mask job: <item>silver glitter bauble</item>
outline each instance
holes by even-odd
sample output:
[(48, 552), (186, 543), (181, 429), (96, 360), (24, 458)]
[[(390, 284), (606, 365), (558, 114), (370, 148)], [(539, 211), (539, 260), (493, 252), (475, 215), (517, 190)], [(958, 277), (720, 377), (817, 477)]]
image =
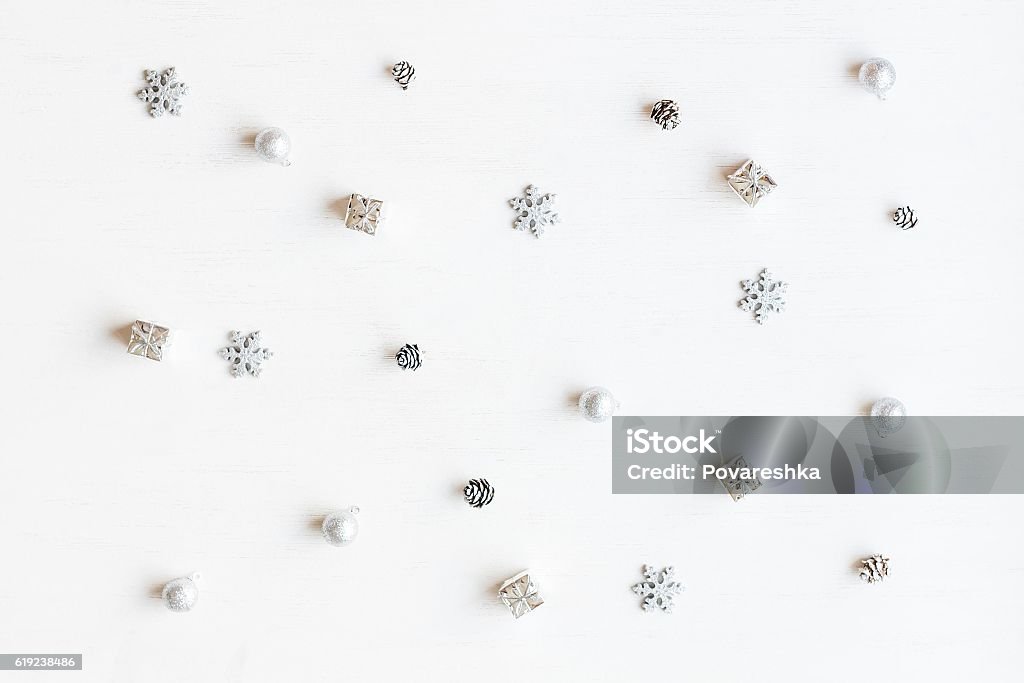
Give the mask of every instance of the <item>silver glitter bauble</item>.
[(356, 540), (359, 530), (359, 524), (356, 516), (359, 512), (359, 508), (354, 506), (346, 510), (339, 511), (329, 514), (324, 520), (322, 526), (322, 532), (325, 539), (329, 544), (336, 546), (347, 546)]
[(290, 137), (283, 129), (271, 127), (260, 130), (255, 139), (255, 148), (260, 157), (266, 161), (288, 167), (291, 163), (289, 158), (291, 147)]
[(896, 72), (892, 63), (883, 58), (872, 58), (863, 64), (859, 71), (859, 81), (863, 87), (877, 96), (881, 99), (885, 99), (886, 93), (894, 86), (896, 79)]
[(890, 397), (878, 399), (871, 407), (871, 417), (872, 423), (882, 438), (895, 433), (903, 427), (906, 420), (907, 412), (905, 405), (898, 399)]
[(201, 576), (196, 573), (189, 576), (172, 580), (163, 587), (161, 595), (163, 602), (168, 609), (175, 612), (188, 612), (194, 607), (198, 599), (199, 592), (197, 583)]
[(609, 390), (603, 387), (590, 387), (579, 398), (579, 409), (582, 416), (586, 419), (593, 422), (603, 422), (612, 416), (618, 407), (618, 403)]

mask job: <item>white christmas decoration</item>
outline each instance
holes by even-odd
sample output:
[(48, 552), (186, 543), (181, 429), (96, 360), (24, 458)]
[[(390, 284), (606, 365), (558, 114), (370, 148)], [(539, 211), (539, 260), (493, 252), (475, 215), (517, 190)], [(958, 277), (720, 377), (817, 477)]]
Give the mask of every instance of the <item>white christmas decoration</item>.
[(644, 611), (651, 611), (659, 609), (666, 613), (671, 613), (673, 609), (673, 599), (686, 588), (675, 580), (675, 569), (669, 565), (659, 572), (655, 567), (646, 564), (643, 569), (645, 580), (632, 586), (633, 592), (643, 598), (641, 606)]
[(748, 296), (739, 301), (740, 308), (746, 312), (752, 312), (757, 323), (764, 324), (770, 314), (782, 313), (785, 309), (786, 302), (785, 297), (788, 286), (786, 282), (775, 280), (773, 275), (768, 269), (764, 269), (758, 280), (745, 280), (740, 283)]
[(510, 204), (517, 213), (514, 228), (520, 231), (530, 231), (538, 238), (542, 237), (549, 226), (559, 223), (561, 219), (555, 208), (555, 201), (556, 195), (541, 193), (533, 184), (526, 188), (524, 196), (509, 199)]
[(161, 117), (165, 113), (177, 116), (181, 114), (182, 100), (189, 92), (189, 88), (185, 83), (178, 81), (175, 69), (171, 67), (160, 73), (154, 70), (145, 70), (145, 77), (149, 85), (137, 93), (138, 98), (150, 104), (150, 114), (154, 117)]
[(265, 161), (287, 167), (291, 164), (289, 157), (291, 149), (291, 141), (289, 135), (282, 128), (271, 127), (260, 130), (255, 139), (254, 146), (259, 156)]
[(195, 606), (199, 595), (198, 583), (201, 577), (198, 572), (193, 574), (170, 581), (162, 588), (161, 597), (167, 609), (176, 612), (188, 612)]
[(358, 536), (359, 530), (359, 522), (356, 516), (360, 511), (358, 507), (354, 506), (348, 509), (334, 512), (326, 516), (322, 523), (321, 530), (325, 540), (331, 545), (339, 547), (346, 546), (354, 542)]
[(238, 331), (232, 331), (231, 336), (231, 345), (220, 349), (220, 355), (231, 363), (231, 374), (236, 378), (248, 375), (257, 378), (261, 375), (263, 362), (272, 357), (274, 353), (262, 345), (261, 334), (258, 330), (247, 335)]

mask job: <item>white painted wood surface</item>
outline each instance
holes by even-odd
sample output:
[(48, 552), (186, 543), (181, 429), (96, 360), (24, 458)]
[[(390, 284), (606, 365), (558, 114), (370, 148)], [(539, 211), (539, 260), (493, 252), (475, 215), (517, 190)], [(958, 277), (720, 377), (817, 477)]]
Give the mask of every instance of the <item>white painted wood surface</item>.
[[(611, 386), (628, 414), (851, 414), (885, 393), (901, 397), (915, 414), (1017, 414), (1024, 410), (1019, 301), (1022, 236), (1016, 177), (1022, 156), (1020, 2), (569, 2), (565, 1), (357, 2), (157, 2), (7, 2), (0, 18), (1, 283), (4, 293), (0, 513), (0, 651), (85, 653), (84, 672), (30, 675), (33, 681), (532, 681), (717, 680), (721, 681), (1012, 680), (1019, 670), (1024, 555), (1019, 528), (1024, 501), (1017, 497), (811, 498), (613, 497), (610, 493), (608, 430), (574, 417), (570, 397), (590, 383)], [(689, 588), (674, 616), (642, 614), (629, 590), (643, 562), (675, 563)], [(736, 308), (740, 281), (767, 265), (792, 284), (788, 313), (761, 328)], [(513, 231), (507, 200), (532, 182), (558, 194), (564, 221), (544, 242)], [(143, 69), (174, 66), (193, 90), (181, 119), (151, 120), (135, 95)], [(216, 352), (232, 329), (261, 329), (276, 355), (260, 381), (232, 380)], [(549, 601), (540, 611), (515, 623), (493, 596), (499, 581), (529, 566)], [(751, 155), (773, 172), (781, 188), (753, 212), (732, 195), (723, 177)], [(390, 221), (375, 239), (343, 229), (338, 208), (352, 190), (390, 200)], [(178, 339), (161, 365), (125, 355), (126, 327), (137, 317), (172, 326)], [(351, 503), (362, 506), (362, 538), (347, 550), (328, 547), (315, 531), (319, 515)], [(199, 605), (190, 615), (169, 614), (153, 595), (162, 582), (198, 569), (206, 576)], [(246, 142), (263, 125), (283, 126), (294, 138), (294, 165), (287, 170), (260, 163)], [(884, 104), (857, 88), (855, 66), (874, 55), (896, 63), (899, 83)], [(894, 580), (872, 588), (858, 584), (851, 565), (872, 550), (894, 556)], [(499, 492), (488, 510), (468, 510), (458, 489), (471, 476), (488, 476)], [(668, 134), (646, 119), (650, 104), (664, 96), (681, 102), (684, 125)], [(407, 340), (429, 354), (421, 372), (399, 373), (390, 355)], [(420, 77), (407, 93), (389, 81), (389, 64), (408, 58)], [(919, 227), (901, 234), (888, 213), (907, 202), (920, 212)]]

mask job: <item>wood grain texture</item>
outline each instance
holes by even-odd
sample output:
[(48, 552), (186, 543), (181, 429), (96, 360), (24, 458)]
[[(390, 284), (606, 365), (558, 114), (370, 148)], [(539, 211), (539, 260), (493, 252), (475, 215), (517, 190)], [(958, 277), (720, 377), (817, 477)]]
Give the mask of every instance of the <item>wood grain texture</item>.
[[(575, 417), (570, 397), (593, 383), (611, 387), (630, 414), (849, 414), (880, 395), (899, 395), (915, 414), (1020, 414), (1024, 408), (1017, 298), (1023, 237), (1012, 177), (1023, 155), (1020, 2), (767, 2), (497, 0), (290, 3), (165, 1), (6, 3), (0, 27), (2, 152), (0, 281), (4, 295), (0, 514), (0, 650), (86, 653), (79, 681), (719, 680), (808, 681), (1015, 679), (1024, 555), (1017, 526), (1024, 504), (1016, 497), (798, 498), (612, 497), (608, 470), (608, 430)], [(507, 200), (531, 182), (558, 194), (564, 222), (542, 242), (513, 231)], [(643, 614), (629, 589), (644, 562), (676, 565), (689, 588), (673, 616)], [(736, 308), (740, 282), (768, 266), (790, 283), (789, 312), (761, 328)], [(181, 119), (151, 120), (135, 96), (145, 69), (175, 66), (192, 89)], [(261, 329), (276, 355), (259, 381), (232, 380), (217, 353), (230, 329)], [(493, 596), (501, 580), (529, 566), (548, 599), (541, 612), (514, 623)], [(354, 190), (390, 200), (389, 222), (374, 239), (343, 229), (338, 206)], [(162, 365), (125, 356), (126, 326), (139, 317), (174, 328), (176, 343)], [(752, 212), (731, 193), (723, 177), (752, 156), (777, 178), (781, 188)], [(315, 532), (319, 515), (354, 503), (362, 506), (362, 536), (352, 548), (329, 548)], [(197, 610), (171, 615), (154, 595), (164, 581), (200, 569), (206, 578)], [(900, 78), (885, 104), (857, 89), (855, 67), (872, 55), (892, 59)], [(296, 149), (287, 170), (259, 162), (248, 143), (266, 125), (286, 128)], [(893, 556), (894, 580), (869, 589), (858, 582), (851, 565), (870, 551)], [(498, 489), (494, 504), (471, 511), (459, 497), (464, 480), (483, 475)], [(683, 125), (666, 133), (646, 119), (651, 103), (668, 96), (681, 102)], [(418, 343), (427, 360), (416, 374), (398, 372), (391, 356), (403, 342)], [(389, 66), (402, 58), (415, 64), (419, 80), (405, 93), (390, 81)], [(921, 217), (916, 230), (897, 232), (888, 212), (910, 203)]]

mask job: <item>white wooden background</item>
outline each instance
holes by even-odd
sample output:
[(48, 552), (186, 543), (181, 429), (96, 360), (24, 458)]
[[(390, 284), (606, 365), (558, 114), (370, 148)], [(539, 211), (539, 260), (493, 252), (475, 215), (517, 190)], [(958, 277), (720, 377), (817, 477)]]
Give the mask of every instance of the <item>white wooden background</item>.
[[(1012, 497), (820, 498), (614, 497), (610, 494), (609, 425), (590, 425), (573, 414), (572, 397), (591, 383), (612, 387), (627, 414), (844, 414), (860, 412), (878, 395), (900, 396), (915, 414), (1020, 414), (1024, 409), (1020, 356), (1022, 93), (1021, 4), (1012, 0), (926, 2), (465, 0), (448, 2), (41, 1), (4, 4), (0, 21), (0, 282), (4, 295), (0, 507), (0, 652), (84, 652), (85, 672), (0, 675), (11, 680), (146, 681), (718, 681), (1011, 680), (1019, 669), (1024, 551), (1019, 529), (1024, 500)], [(768, 265), (791, 284), (789, 312), (761, 328), (736, 308), (740, 281)], [(689, 587), (675, 615), (644, 614), (629, 589), (644, 562), (676, 565)], [(512, 230), (507, 200), (531, 182), (558, 194), (563, 221), (543, 242)], [(170, 66), (193, 88), (182, 118), (151, 120), (136, 95), (144, 69)], [(262, 329), (275, 355), (261, 380), (233, 380), (216, 352), (234, 329)], [(517, 623), (493, 596), (501, 580), (526, 567), (535, 571), (548, 604)], [(781, 187), (753, 211), (731, 193), (723, 177), (750, 156), (765, 164)], [(389, 200), (390, 221), (374, 239), (342, 228), (340, 208), (352, 190)], [(127, 326), (138, 317), (173, 327), (177, 342), (161, 364), (125, 355)], [(351, 548), (329, 548), (316, 531), (325, 511), (360, 504), (362, 536)], [(170, 614), (155, 597), (162, 582), (199, 569), (206, 576), (193, 613)], [(261, 164), (248, 144), (257, 128), (281, 125), (294, 139), (292, 168)], [(856, 66), (872, 55), (892, 59), (900, 78), (884, 104), (857, 88)], [(859, 584), (852, 564), (872, 550), (892, 554), (896, 576), (879, 588)], [(487, 476), (499, 491), (489, 509), (469, 510), (458, 491), (471, 476)], [(680, 101), (684, 125), (665, 133), (646, 118), (658, 98)], [(400, 373), (391, 356), (407, 340), (430, 354), (419, 373)], [(420, 78), (407, 93), (392, 84), (387, 68), (401, 58), (414, 62)], [(907, 202), (921, 215), (917, 229), (899, 233), (888, 213)]]

